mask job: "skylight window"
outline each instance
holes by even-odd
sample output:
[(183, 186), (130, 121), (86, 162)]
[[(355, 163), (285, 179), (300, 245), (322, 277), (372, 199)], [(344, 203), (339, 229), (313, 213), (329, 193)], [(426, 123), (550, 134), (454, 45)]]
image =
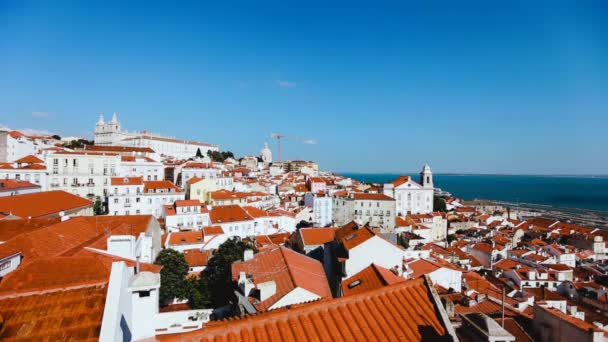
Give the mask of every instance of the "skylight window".
[(358, 279), (348, 284), (348, 288), (351, 289), (352, 289), (360, 285), (361, 285), (362, 281), (361, 279)]

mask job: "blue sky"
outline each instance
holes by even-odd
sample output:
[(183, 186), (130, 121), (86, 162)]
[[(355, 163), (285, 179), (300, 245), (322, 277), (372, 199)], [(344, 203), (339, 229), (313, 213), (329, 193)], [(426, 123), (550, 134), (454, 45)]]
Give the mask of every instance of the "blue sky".
[(332, 2), (221, 2), (165, 2), (23, 1), (0, 0), (0, 124), (16, 129), (39, 129), (66, 135), (91, 135), (99, 113), (118, 112), (123, 126), (133, 130), (147, 129), (173, 136), (215, 143), (240, 155), (257, 153), (267, 140), (276, 152), (276, 144), (268, 138), (272, 131), (316, 140), (314, 145), (284, 140), (284, 157), (316, 160), (326, 170), (363, 172), (416, 172), (426, 161), (437, 172), (557, 174), (608, 174), (608, 5), (601, 1), (494, 1)]

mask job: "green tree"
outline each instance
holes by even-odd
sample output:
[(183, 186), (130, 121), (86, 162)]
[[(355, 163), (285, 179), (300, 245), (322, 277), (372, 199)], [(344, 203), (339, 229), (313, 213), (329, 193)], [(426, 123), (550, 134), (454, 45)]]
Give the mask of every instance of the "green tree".
[(232, 280), (232, 276), (231, 267), (233, 262), (243, 260), (244, 250), (251, 249), (257, 252), (257, 250), (253, 244), (244, 242), (239, 237), (234, 237), (221, 244), (211, 259), (209, 260), (208, 265), (201, 273), (198, 286), (198, 293), (191, 290), (188, 297), (192, 308), (206, 308), (211, 307), (216, 308), (224, 306), (231, 303), (236, 303), (236, 298), (234, 294), (235, 286)]
[(185, 298), (188, 294), (185, 278), (189, 269), (187, 262), (183, 254), (173, 249), (163, 249), (158, 255), (154, 263), (163, 266), (160, 273), (161, 277), (161, 286), (159, 296), (160, 305), (167, 305), (171, 303), (174, 298)]
[(94, 215), (98, 216), (99, 215), (104, 215), (105, 213), (105, 209), (100, 197), (98, 196), (97, 196), (93, 207)]
[(207, 150), (207, 155), (214, 161), (218, 162), (222, 162), (229, 158), (234, 158), (234, 154), (230, 151), (225, 151), (221, 152), (217, 151), (213, 151), (209, 150), (208, 152)]
[(446, 203), (445, 199), (441, 197), (437, 196), (434, 196), (433, 205), (434, 211), (443, 212), (447, 212)]

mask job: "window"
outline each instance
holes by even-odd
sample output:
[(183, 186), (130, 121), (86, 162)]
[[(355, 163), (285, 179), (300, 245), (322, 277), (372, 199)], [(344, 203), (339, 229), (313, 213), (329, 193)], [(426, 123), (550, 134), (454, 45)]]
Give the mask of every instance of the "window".
[(118, 204), (119, 200), (118, 198), (115, 198), (114, 201), (115, 204)]
[(150, 291), (138, 291), (138, 294), (140, 298), (145, 297), (150, 297)]
[(6, 261), (1, 264), (0, 265), (0, 271), (3, 270), (8, 269), (11, 265), (11, 260), (7, 261)]

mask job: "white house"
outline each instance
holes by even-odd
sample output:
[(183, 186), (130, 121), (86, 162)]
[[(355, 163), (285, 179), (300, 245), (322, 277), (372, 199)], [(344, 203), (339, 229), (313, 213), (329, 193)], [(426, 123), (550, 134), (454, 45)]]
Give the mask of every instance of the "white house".
[(254, 255), (251, 250), (245, 252), (244, 261), (238, 261), (232, 264), (232, 280), (238, 282), (239, 288), (239, 301), (248, 313), (275, 309), (287, 306), (331, 297), (331, 293), (322, 264), (316, 260), (284, 247), (278, 247)]
[(167, 181), (143, 181), (142, 177), (113, 177), (111, 181), (108, 198), (108, 210), (110, 215), (138, 215), (142, 214), (149, 215), (153, 215), (158, 218), (162, 216), (164, 205), (172, 204), (176, 201), (185, 199), (185, 194), (171, 182)]
[(462, 270), (455, 266), (445, 261), (441, 263), (432, 260), (424, 259), (419, 259), (415, 260), (412, 260), (404, 264), (405, 268), (404, 274), (407, 278), (414, 279), (418, 278), (424, 275), (428, 275), (430, 277), (434, 284), (440, 285), (446, 289), (453, 289), (456, 293), (460, 293), (462, 281)]
[(117, 146), (115, 145), (134, 147), (148, 147), (155, 151), (162, 156), (171, 157), (178, 159), (187, 159), (196, 156), (198, 149), (204, 156), (209, 151), (217, 151), (220, 149), (215, 145), (192, 141), (181, 140), (170, 137), (166, 137), (159, 135), (150, 134), (149, 132), (130, 132), (123, 130), (119, 121), (115, 112), (111, 120), (106, 124), (101, 114), (95, 128), (95, 145), (108, 145)]
[(345, 197), (339, 196), (335, 196), (333, 200), (333, 212), (334, 222), (338, 225), (343, 225), (354, 220), (359, 224), (369, 223), (372, 227), (379, 227), (385, 231), (393, 231), (395, 227), (395, 200), (387, 195), (371, 193), (352, 193)]
[(312, 222), (315, 226), (319, 226), (323, 227), (328, 225), (332, 223), (333, 219), (333, 198), (325, 193), (306, 193), (304, 201), (305, 201), (305, 206), (312, 208), (313, 216), (313, 222)]
[(133, 177), (141, 176), (144, 180), (151, 181), (155, 181), (164, 180), (164, 164), (149, 157), (141, 156), (127, 156), (123, 155), (121, 158), (121, 175)]
[(163, 216), (165, 220), (166, 229), (170, 231), (197, 230), (201, 230), (203, 226), (209, 226), (211, 222), (208, 209), (204, 204), (197, 200), (177, 200), (174, 204), (165, 205), (163, 208)]
[(210, 163), (204, 163), (192, 161), (181, 165), (179, 168), (181, 168), (181, 184), (185, 185), (191, 178), (213, 179), (217, 177), (221, 170), (216, 167)]
[(40, 186), (42, 191), (46, 191), (48, 187), (47, 183), (48, 175), (46, 166), (44, 165), (44, 161), (33, 155), (29, 155), (10, 163), (0, 163), (0, 179), (11, 179), (19, 181), (27, 181)]
[(432, 172), (429, 166), (425, 165), (420, 175), (420, 183), (415, 182), (410, 176), (401, 176), (390, 183), (384, 184), (384, 194), (396, 200), (396, 208), (398, 216), (403, 216), (414, 213), (429, 213), (433, 211), (433, 201), (434, 189)]
[(356, 229), (350, 229), (343, 227), (336, 232), (336, 238), (343, 248), (347, 255), (336, 255), (339, 260), (343, 260), (343, 274), (345, 278), (349, 277), (359, 272), (372, 264), (372, 263), (394, 271), (400, 276), (402, 273), (402, 266), (405, 250), (401, 247), (396, 245), (374, 233), (372, 230), (367, 227)]
[(117, 153), (84, 152), (57, 152), (46, 156), (46, 167), (47, 167), (49, 187), (52, 190), (62, 190), (83, 197), (93, 198), (97, 196), (104, 199), (107, 194), (107, 188), (110, 182), (111, 177), (121, 176), (120, 157)]

